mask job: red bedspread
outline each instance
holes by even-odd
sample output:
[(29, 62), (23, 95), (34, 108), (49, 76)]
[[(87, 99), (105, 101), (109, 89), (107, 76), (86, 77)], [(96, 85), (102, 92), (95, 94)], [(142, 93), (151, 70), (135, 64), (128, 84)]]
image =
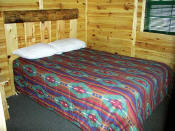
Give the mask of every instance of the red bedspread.
[(97, 51), (89, 49), (81, 49), (75, 51), (69, 52), (59, 55), (33, 60), (28, 60), (23, 58), (19, 58), (14, 61), (14, 65), (15, 85), (17, 90), (25, 94), (32, 96), (33, 99), (50, 109), (55, 111), (84, 130), (92, 130), (96, 131), (101, 130), (117, 131), (122, 130), (132, 130), (134, 131), (143, 129), (143, 120), (147, 119), (151, 113), (162, 100), (167, 93), (168, 87), (172, 80), (172, 71), (164, 64), (156, 62), (118, 55), (113, 55), (109, 53)]

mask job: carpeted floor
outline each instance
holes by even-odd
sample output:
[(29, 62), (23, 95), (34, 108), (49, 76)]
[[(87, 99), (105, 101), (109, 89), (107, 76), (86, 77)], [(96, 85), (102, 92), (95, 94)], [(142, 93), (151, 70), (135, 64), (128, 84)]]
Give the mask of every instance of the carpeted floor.
[[(38, 104), (32, 100), (31, 99), (30, 97), (26, 96), (19, 94), (21, 95), (15, 96), (13, 96), (7, 99), (8, 103), (10, 107), (9, 110), (10, 116), (10, 120), (7, 120), (7, 127), (8, 131), (80, 131), (80, 129), (76, 126), (75, 125), (59, 116), (58, 114), (43, 107)], [(163, 131), (169, 129), (166, 127), (171, 125), (168, 122), (172, 120), (166, 120), (171, 118), (167, 118), (167, 112), (169, 112), (168, 107), (168, 103), (169, 103), (166, 98), (156, 109), (152, 114), (150, 118), (144, 123), (144, 131)]]

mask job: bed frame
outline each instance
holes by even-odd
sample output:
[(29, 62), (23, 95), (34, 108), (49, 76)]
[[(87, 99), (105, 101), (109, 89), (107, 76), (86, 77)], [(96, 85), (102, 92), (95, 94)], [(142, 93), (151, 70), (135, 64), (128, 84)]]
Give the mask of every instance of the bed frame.
[(12, 54), (13, 51), (19, 48), (25, 47), (33, 44), (42, 42), (47, 43), (60, 39), (69, 37), (72, 38), (76, 38), (77, 36), (77, 21), (79, 12), (78, 9), (53, 9), (49, 10), (34, 10), (12, 11), (4, 11), (3, 14), (4, 27), (5, 31), (6, 40), (7, 52), (9, 67), (10, 77), (10, 81), (9, 86), (11, 87), (12, 93), (12, 94), (16, 94), (15, 89), (14, 83), (13, 68), (12, 69), (13, 64), (13, 60), (17, 58), (18, 56)]

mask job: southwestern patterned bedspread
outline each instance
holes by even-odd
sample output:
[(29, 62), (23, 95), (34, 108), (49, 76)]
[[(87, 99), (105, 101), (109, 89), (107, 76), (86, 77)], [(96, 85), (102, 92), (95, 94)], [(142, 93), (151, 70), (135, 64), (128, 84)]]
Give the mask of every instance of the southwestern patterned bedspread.
[(101, 130), (116, 131), (125, 130), (134, 131), (143, 129), (143, 120), (147, 119), (151, 113), (162, 100), (167, 93), (168, 87), (171, 82), (172, 78), (171, 70), (165, 65), (161, 63), (129, 57), (118, 55), (113, 55), (109, 53), (87, 49), (82, 49), (70, 52), (59, 55), (33, 60), (28, 60), (23, 58), (19, 58), (14, 61), (14, 65), (15, 85), (17, 90), (32, 97), (34, 100), (48, 108), (55, 111), (78, 126), (83, 130), (91, 130), (96, 131)]

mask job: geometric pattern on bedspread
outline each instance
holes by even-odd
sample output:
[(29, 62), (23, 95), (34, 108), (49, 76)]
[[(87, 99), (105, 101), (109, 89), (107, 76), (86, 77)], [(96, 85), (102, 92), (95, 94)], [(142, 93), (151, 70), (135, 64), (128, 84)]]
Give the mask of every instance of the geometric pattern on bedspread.
[(134, 131), (143, 129), (143, 120), (147, 119), (155, 108), (162, 100), (168, 91), (168, 86), (172, 79), (171, 69), (164, 64), (152, 61), (145, 60), (99, 51), (88, 49), (82, 49), (74, 51), (68, 52), (60, 55), (56, 55), (39, 59), (29, 60), (23, 58), (19, 58), (14, 61), (14, 67), (15, 85), (17, 90), (32, 97), (35, 101), (48, 108), (55, 111), (65, 118), (71, 121), (83, 130), (92, 130), (96, 131), (106, 130), (110, 131), (117, 130), (117, 131), (124, 130), (132, 130)]

